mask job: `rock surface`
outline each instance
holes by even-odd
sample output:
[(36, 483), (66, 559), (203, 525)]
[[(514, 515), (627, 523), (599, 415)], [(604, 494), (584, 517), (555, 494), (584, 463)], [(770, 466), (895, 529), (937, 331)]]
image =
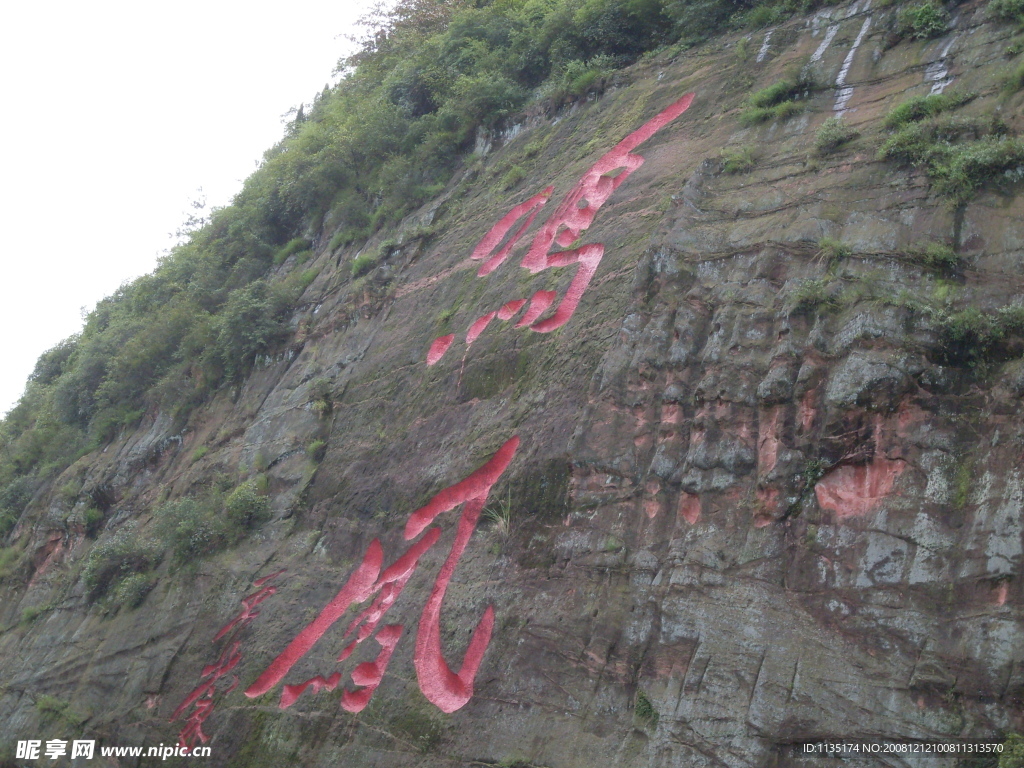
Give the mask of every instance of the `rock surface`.
[[(12, 536), (32, 551), (22, 579), (4, 581), (0, 611), (0, 730), (11, 739), (79, 735), (121, 745), (172, 743), (188, 721), (177, 709), (201, 681), (223, 673), (202, 726), (214, 766), (758, 766), (802, 764), (796, 745), (819, 738), (994, 739), (1024, 727), (1024, 636), (1021, 587), (1024, 427), (1020, 362), (973, 370), (941, 360), (936, 329), (911, 304), (952, 288), (960, 300), (991, 308), (1019, 298), (1024, 257), (1024, 200), (1014, 189), (988, 190), (957, 210), (935, 195), (922, 174), (875, 160), (883, 114), (905, 98), (933, 90), (936, 61), (959, 88), (980, 92), (969, 110), (993, 109), (1009, 29), (990, 23), (981, 4), (962, 4), (946, 38), (887, 46), (892, 11), (858, 2), (785, 23), (765, 39), (756, 63), (737, 58), (734, 38), (638, 63), (601, 97), (551, 118), (535, 119), (455, 180), (443, 199), (410, 221), (382, 265), (360, 281), (350, 279), (352, 251), (329, 252), (329, 226), (317, 237), (319, 276), (305, 293), (290, 346), (259, 365), (239, 391), (224, 391), (175, 435), (172, 420), (160, 413), (64, 473), (112, 510), (99, 541), (133, 519), (146, 530), (159, 500), (186, 496), (218, 473), (266, 475), (274, 518), (237, 548), (181, 569), (162, 563), (156, 585), (134, 611), (91, 602), (80, 577), (84, 559), (97, 544), (52, 490), (42, 489)], [(403, 530), (412, 512), (480, 468), (514, 435), (521, 440), (442, 596), (439, 640), (454, 675), (488, 606), (494, 606), (494, 631), (465, 705), (446, 715), (423, 697), (423, 619), (463, 513), (458, 506), (437, 515), (441, 540), (424, 554), (382, 621), (404, 627), (383, 676), (372, 664), (385, 644), (367, 641), (339, 663), (352, 612), (330, 627), (283, 679), (284, 686), (322, 677), (286, 709), (278, 709), (282, 686), (250, 699), (243, 692), (338, 593), (379, 538), (385, 569), (407, 548)], [(467, 346), (465, 333), (478, 317), (543, 290), (563, 295), (581, 265), (531, 272), (518, 263), (561, 199), (603, 153), (690, 90), (694, 105), (634, 150), (644, 159), (597, 213), (581, 244), (603, 243), (604, 256), (571, 321), (553, 333), (537, 333), (497, 316)], [(798, 66), (814, 66), (826, 88), (812, 93), (804, 114), (747, 129), (735, 120), (745, 96)], [(468, 256), (496, 221), (551, 183), (554, 193), (504, 265), (482, 278)], [(960, 276), (943, 279), (906, 256), (929, 239), (952, 243), (967, 265)], [(837, 105), (862, 136), (832, 156), (813, 155), (814, 133)], [(808, 311), (795, 308), (801, 285), (828, 282), (837, 300)], [(719, 152), (746, 144), (757, 148), (755, 168), (726, 174)], [(380, 686), (357, 715), (340, 708), (354, 683)], [(494, 181), (513, 161), (525, 164), (529, 179), (503, 193)], [(820, 239), (834, 237), (852, 251), (836, 265), (821, 257)], [(334, 394), (328, 408), (313, 408), (313, 385), (326, 378)], [(426, 365), (433, 340), (455, 334), (444, 356)], [(1019, 95), (999, 108), (1021, 130)], [(531, 161), (522, 152), (530, 137), (551, 138)], [(280, 568), (256, 607), (241, 603)], [(323, 460), (315, 463), (306, 448), (325, 439)], [(912, 765), (898, 758), (863, 765)]]

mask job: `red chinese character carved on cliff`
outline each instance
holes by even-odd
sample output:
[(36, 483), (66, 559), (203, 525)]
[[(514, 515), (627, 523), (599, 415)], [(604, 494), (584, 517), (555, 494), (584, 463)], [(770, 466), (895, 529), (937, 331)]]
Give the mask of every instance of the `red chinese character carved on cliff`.
[[(444, 489), (409, 517), (404, 534), (406, 541), (422, 537), (381, 574), (384, 556), (379, 539), (371, 542), (359, 566), (329, 604), (291, 642), (244, 693), (250, 698), (262, 695), (281, 683), (290, 670), (352, 606), (377, 595), (373, 603), (352, 621), (343, 637), (356, 636), (340, 653), (338, 660), (345, 661), (358, 644), (372, 635), (413, 574), (421, 557), (440, 539), (440, 527), (428, 528), (438, 515), (464, 505), (452, 547), (437, 576), (419, 622), (414, 659), (419, 686), (426, 698), (447, 713), (461, 708), (472, 697), (474, 680), (489, 642), (494, 622), (493, 606), (487, 608), (472, 635), (458, 673), (452, 671), (443, 657), (440, 639), (440, 609), (450, 580), (476, 526), (491, 489), (511, 463), (520, 442), (517, 436), (507, 441), (483, 466), (458, 483)], [(350, 676), (357, 689), (343, 692), (342, 708), (357, 713), (366, 706), (382, 678), (403, 630), (402, 625), (392, 624), (380, 629), (375, 638), (382, 648), (374, 661), (357, 665)], [(297, 684), (284, 685), (279, 706), (287, 709), (305, 690), (334, 690), (341, 681), (340, 672), (326, 677), (318, 676)]]
[[(574, 248), (570, 248), (592, 224), (597, 213), (615, 191), (644, 161), (644, 157), (632, 153), (634, 149), (688, 109), (695, 95), (691, 93), (685, 95), (621, 141), (594, 164), (565, 196), (553, 214), (537, 232), (520, 266), (534, 273), (548, 269), (578, 265), (577, 271), (561, 300), (550, 317), (539, 319), (554, 303), (557, 294), (553, 291), (538, 291), (529, 299), (529, 306), (515, 327), (527, 327), (539, 333), (547, 333), (561, 327), (572, 318), (603, 257), (604, 244), (589, 244)], [(470, 258), (484, 261), (477, 276), (485, 276), (501, 265), (551, 195), (554, 187), (547, 187), (543, 192), (514, 207), (487, 233), (474, 250)], [(464, 339), (468, 348), (494, 319), (509, 320), (528, 302), (524, 298), (506, 303), (500, 310), (481, 315), (470, 327)], [(435, 365), (451, 346), (455, 338), (453, 334), (435, 339), (427, 353), (427, 365)], [(496, 250), (506, 236), (525, 215), (526, 220), (508, 239), (500, 250)]]
[[(440, 639), (440, 612), (449, 583), (476, 527), (490, 491), (512, 461), (520, 441), (513, 436), (483, 466), (458, 483), (444, 489), (409, 517), (404, 534), (406, 541), (420, 538), (383, 572), (384, 553), (379, 540), (372, 540), (361, 562), (341, 589), (312, 622), (302, 629), (244, 693), (251, 698), (263, 695), (281, 683), (292, 668), (352, 606), (374, 597), (374, 601), (351, 621), (342, 638), (353, 637), (338, 655), (338, 662), (346, 661), (360, 643), (373, 636), (381, 648), (374, 660), (357, 665), (350, 674), (355, 690), (343, 690), (341, 706), (350, 713), (364, 710), (382, 679), (404, 630), (400, 623), (378, 627), (414, 573), (422, 556), (440, 539), (441, 529), (430, 525), (442, 513), (463, 506), (452, 546), (437, 576), (420, 617), (413, 658), (418, 684), (425, 697), (447, 714), (464, 706), (473, 695), (475, 678), (491, 638), (494, 624), (494, 608), (488, 605), (473, 632), (457, 673), (445, 662)], [(605, 245), (598, 243), (572, 247), (589, 228), (605, 202), (645, 160), (632, 151), (689, 108), (693, 93), (680, 98), (602, 156), (564, 197), (553, 214), (536, 233), (520, 266), (535, 274), (544, 270), (577, 265), (576, 272), (559, 302), (555, 290), (538, 290), (528, 299), (516, 298), (474, 320), (465, 335), (467, 349), (494, 320), (510, 321), (523, 312), (515, 326), (547, 334), (571, 320), (602, 259)], [(470, 258), (483, 262), (477, 276), (486, 276), (502, 265), (554, 192), (551, 186), (511, 209), (479, 242)], [(231, 673), (241, 659), (238, 641), (227, 644), (216, 663), (204, 668), (201, 682), (174, 711), (173, 720), (190, 710), (178, 740), (185, 746), (208, 740), (201, 727), (212, 711), (217, 682)], [(277, 590), (266, 584), (281, 572), (254, 582), (259, 590), (243, 599), (241, 611), (216, 634), (217, 641), (253, 620), (259, 613), (256, 607)], [(341, 671), (282, 686), (279, 708), (288, 708), (306, 691), (336, 690), (342, 681)], [(437, 364), (456, 340), (453, 334), (434, 339), (427, 354), (427, 365)], [(236, 676), (224, 694), (239, 684)]]
[[(185, 718), (185, 724), (179, 735), (179, 745), (192, 748), (197, 742), (204, 743), (209, 739), (202, 731), (202, 726), (213, 710), (218, 681), (227, 676), (241, 661), (242, 655), (239, 651), (240, 641), (234, 641), (227, 644), (215, 664), (207, 665), (201, 672), (202, 682), (190, 692), (172, 714), (172, 722), (183, 716), (190, 707), (195, 707)], [(243, 598), (241, 611), (214, 636), (214, 642), (253, 621), (260, 614), (256, 606), (277, 592), (277, 587), (268, 583), (284, 573), (283, 569), (254, 581), (257, 591)], [(226, 689), (220, 692), (222, 696), (234, 690), (239, 684), (238, 678), (233, 676), (232, 681)]]

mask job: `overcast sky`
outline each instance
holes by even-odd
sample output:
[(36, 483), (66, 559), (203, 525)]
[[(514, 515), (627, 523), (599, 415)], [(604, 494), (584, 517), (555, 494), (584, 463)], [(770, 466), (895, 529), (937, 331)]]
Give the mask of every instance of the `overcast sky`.
[(294, 0), (288, 4), (230, 0), (185, 0), (164, 4), (100, 0), (88, 3), (61, 1), (54, 3), (12, 2), (5, 7), (0, 37), (0, 138), (4, 152), (0, 216), (4, 236), (0, 260), (0, 415), (16, 403), (39, 354), (82, 327), (82, 312), (129, 280), (152, 270), (200, 186), (211, 205), (226, 205), (261, 157), (283, 134), (282, 116), (291, 108), (310, 100), (330, 81), (337, 60), (352, 48), (344, 36), (354, 32), (354, 22), (371, 4), (366, 0)]

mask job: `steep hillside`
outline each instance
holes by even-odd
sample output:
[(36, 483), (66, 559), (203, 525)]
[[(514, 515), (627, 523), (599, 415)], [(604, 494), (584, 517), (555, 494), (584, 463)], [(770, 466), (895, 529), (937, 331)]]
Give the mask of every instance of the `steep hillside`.
[[(96, 309), (81, 338), (44, 355), (22, 403), (4, 422), (4, 508), (11, 522), (0, 555), (0, 730), (11, 739), (90, 738), (106, 745), (207, 744), (213, 766), (751, 766), (821, 764), (800, 754), (800, 744), (822, 738), (1005, 739), (1023, 729), (1024, 371), (1023, 45), (1011, 2), (876, 7), (861, 0), (693, 46), (660, 46), (656, 31), (640, 29), (651, 54), (538, 101), (517, 100), (472, 122), (437, 172), (396, 203), (382, 170), (377, 215), (358, 212), (375, 194), (304, 191), (312, 201), (254, 231), (246, 204), (298, 188), (255, 183), (157, 274)], [(415, 165), (418, 151), (379, 147), (377, 160)], [(267, 164), (299, 163), (305, 150), (284, 142)], [(96, 765), (155, 765), (159, 760), (96, 757)], [(900, 757), (863, 758), (859, 765), (911, 765)], [(357, 179), (366, 157), (334, 162)], [(292, 127), (303, 143), (320, 129)]]

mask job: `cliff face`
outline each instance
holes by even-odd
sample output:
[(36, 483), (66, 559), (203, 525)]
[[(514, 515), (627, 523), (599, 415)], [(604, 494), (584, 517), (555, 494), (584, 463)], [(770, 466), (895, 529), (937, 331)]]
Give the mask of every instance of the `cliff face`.
[[(738, 35), (693, 51), (647, 57), (595, 97), (553, 117), (533, 114), (501, 137), (481, 137), (477, 156), (438, 199), (391, 234), (370, 274), (353, 280), (353, 250), (330, 251), (331, 218), (317, 235), (316, 279), (303, 295), (288, 346), (191, 418), (182, 432), (162, 413), (74, 465), (34, 500), (11, 537), (30, 553), (22, 579), (7, 579), (0, 616), (0, 730), (12, 739), (84, 734), (108, 744), (209, 743), (212, 765), (771, 765), (799, 763), (794, 744), (821, 737), (998, 738), (1021, 728), (1024, 648), (1021, 626), (1023, 374), (1012, 326), (994, 347), (965, 325), (967, 306), (999, 319), (1021, 294), (1024, 218), (1017, 167), (987, 179), (977, 194), (955, 205), (936, 191), (936, 174), (876, 159), (887, 113), (910, 97), (956, 89), (976, 94), (955, 115), (978, 123), (1000, 116), (1002, 133), (1023, 129), (1020, 96), (1000, 90), (1011, 31), (973, 2), (957, 7), (946, 35), (925, 41), (893, 38), (895, 11), (868, 2), (837, 7), (745, 39)], [(272, 518), (237, 547), (183, 567), (164, 557), (154, 586), (134, 610), (92, 600), (81, 571), (89, 553), (124, 529), (154, 530), (159, 502), (187, 497), (222, 475), (263, 477)], [(790, 110), (744, 128), (738, 118), (749, 94), (799, 71), (813, 76)], [(56, 488), (72, 483), (108, 511), (104, 528), (88, 535)], [(838, 110), (857, 135), (831, 152), (814, 150), (821, 125)], [(939, 268), (924, 255), (928, 243), (950, 246), (956, 259)]]

